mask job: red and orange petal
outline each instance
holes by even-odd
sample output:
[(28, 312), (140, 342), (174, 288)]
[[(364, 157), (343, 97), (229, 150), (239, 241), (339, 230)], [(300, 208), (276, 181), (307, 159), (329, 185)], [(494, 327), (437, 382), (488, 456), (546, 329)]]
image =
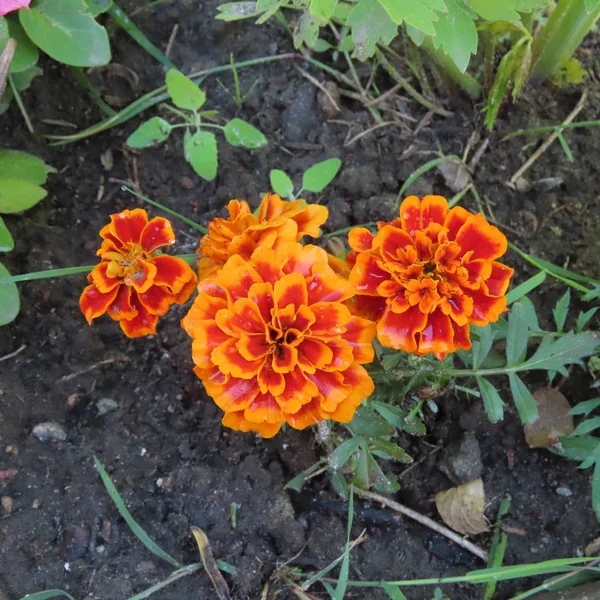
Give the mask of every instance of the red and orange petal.
[(156, 327), (159, 317), (148, 312), (140, 300), (135, 289), (131, 290), (130, 307), (138, 313), (135, 317), (127, 320), (123, 319), (119, 321), (119, 325), (127, 337), (134, 338), (156, 334)]
[(106, 312), (111, 304), (116, 298), (118, 291), (118, 286), (109, 292), (105, 293), (100, 292), (94, 283), (84, 289), (79, 301), (80, 308), (89, 324), (91, 324), (92, 320), (100, 316)]

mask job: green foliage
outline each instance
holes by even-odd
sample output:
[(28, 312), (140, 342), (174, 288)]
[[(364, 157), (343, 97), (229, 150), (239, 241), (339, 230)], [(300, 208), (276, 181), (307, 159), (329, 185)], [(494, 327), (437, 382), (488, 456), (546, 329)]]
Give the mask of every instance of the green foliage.
[(292, 200), (298, 197), (304, 191), (308, 191), (316, 193), (322, 192), (331, 182), (340, 170), (342, 163), (340, 159), (336, 158), (332, 158), (315, 164), (308, 168), (302, 175), (302, 186), (300, 190), (295, 193), (293, 183), (289, 176), (282, 170), (275, 169), (270, 171), (270, 182), (272, 190), (283, 198)]
[[(33, 206), (46, 196), (47, 192), (42, 186), (46, 182), (48, 174), (56, 172), (54, 168), (47, 165), (39, 158), (24, 152), (4, 149), (0, 149), (0, 214), (12, 214), (24, 211)], [(20, 309), (20, 302), (18, 290), (16, 284), (12, 281), (0, 284), (0, 326), (7, 324), (16, 318)], [(11, 252), (14, 248), (14, 240), (4, 220), (0, 216), (0, 252)], [(4, 265), (0, 263), (0, 278), (10, 277), (10, 274)]]
[(174, 125), (163, 118), (156, 116), (141, 124), (128, 138), (126, 144), (133, 148), (145, 148), (155, 146), (167, 140), (173, 130), (177, 128), (184, 128), (184, 157), (198, 175), (209, 181), (215, 180), (218, 168), (218, 150), (216, 136), (206, 128), (221, 129), (227, 142), (233, 146), (254, 149), (262, 147), (268, 143), (266, 137), (252, 125), (238, 118), (232, 119), (223, 126), (210, 122), (216, 119), (219, 111), (200, 111), (206, 101), (206, 94), (191, 80), (175, 69), (167, 71), (166, 80), (167, 91), (176, 108), (166, 105), (167, 109), (182, 120)]

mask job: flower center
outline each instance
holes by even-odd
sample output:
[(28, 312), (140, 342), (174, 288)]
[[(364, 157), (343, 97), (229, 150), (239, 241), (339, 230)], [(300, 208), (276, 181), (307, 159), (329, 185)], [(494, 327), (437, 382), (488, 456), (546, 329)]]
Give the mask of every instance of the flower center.
[(107, 269), (107, 276), (122, 279), (126, 285), (132, 286), (134, 282), (139, 282), (143, 280), (145, 276), (144, 271), (144, 264), (153, 256), (144, 251), (140, 245), (133, 242), (130, 242), (123, 245), (122, 249), (117, 252), (106, 252), (103, 257), (111, 260)]

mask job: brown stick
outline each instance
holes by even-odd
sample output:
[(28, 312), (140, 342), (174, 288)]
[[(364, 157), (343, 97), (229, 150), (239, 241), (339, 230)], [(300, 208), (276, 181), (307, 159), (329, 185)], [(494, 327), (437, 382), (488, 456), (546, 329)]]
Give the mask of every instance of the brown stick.
[(357, 488), (354, 488), (354, 493), (362, 497), (382, 504), (426, 526), (449, 539), (483, 560), (487, 562), (488, 558), (488, 553), (476, 545), (461, 537), (453, 531), (425, 516), (403, 505), (378, 494)]

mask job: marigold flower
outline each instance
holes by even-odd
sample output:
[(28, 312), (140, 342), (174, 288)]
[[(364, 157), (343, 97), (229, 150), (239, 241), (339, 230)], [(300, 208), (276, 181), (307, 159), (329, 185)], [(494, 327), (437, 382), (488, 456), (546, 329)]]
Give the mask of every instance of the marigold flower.
[(157, 249), (163, 246), (175, 244), (175, 237), (170, 221), (161, 217), (155, 217), (150, 222), (144, 209), (134, 209), (111, 215), (111, 222), (99, 231), (103, 241), (97, 253), (102, 260), (88, 275), (89, 286), (85, 288), (80, 298), (80, 307), (89, 324), (96, 318), (106, 312), (110, 317), (119, 322), (122, 330), (129, 337), (139, 337), (155, 333), (158, 317), (164, 315), (173, 303), (184, 304), (189, 298), (197, 285), (197, 277), (189, 265), (181, 259), (160, 254)]
[(379, 222), (376, 236), (365, 228), (355, 228), (349, 232), (349, 243), (353, 251), (347, 256), (351, 267), (350, 282), (358, 288), (354, 303), (361, 312), (377, 322), (377, 337), (384, 346), (422, 355), (433, 353), (439, 358), (457, 350), (470, 348), (469, 324), (485, 325), (496, 320), (506, 309), (505, 295), (513, 270), (495, 260), (507, 251), (506, 237), (495, 227), (489, 224), (482, 214), (473, 214), (458, 206), (449, 210), (447, 200), (439, 196), (427, 196), (421, 200), (412, 196), (405, 199), (400, 208), (400, 217), (389, 223)]
[(264, 437), (273, 437), (284, 422), (299, 430), (327, 419), (349, 422), (361, 401), (372, 393), (375, 385), (362, 365), (372, 361), (375, 323), (352, 314), (346, 303), (354, 294), (354, 287), (329, 266), (327, 253), (321, 248), (292, 243), (277, 251), (260, 245), (247, 260), (239, 255), (232, 255), (214, 277), (200, 280), (199, 293), (182, 325), (193, 340), (192, 351), (196, 374), (202, 381), (207, 392), (224, 412), (223, 424), (236, 430), (257, 432)]
[(320, 226), (327, 220), (328, 211), (326, 207), (314, 204), (307, 204), (304, 200), (284, 201), (276, 194), (269, 193), (264, 196), (256, 216), (251, 210), (246, 201), (231, 200), (227, 207), (230, 217), (226, 219), (218, 218), (209, 223), (207, 235), (201, 239), (198, 251), (200, 258), (198, 268), (200, 279), (214, 275), (218, 269), (224, 265), (230, 256), (237, 254), (248, 260), (258, 246), (278, 248), (287, 243), (299, 241), (304, 235), (318, 238)]

